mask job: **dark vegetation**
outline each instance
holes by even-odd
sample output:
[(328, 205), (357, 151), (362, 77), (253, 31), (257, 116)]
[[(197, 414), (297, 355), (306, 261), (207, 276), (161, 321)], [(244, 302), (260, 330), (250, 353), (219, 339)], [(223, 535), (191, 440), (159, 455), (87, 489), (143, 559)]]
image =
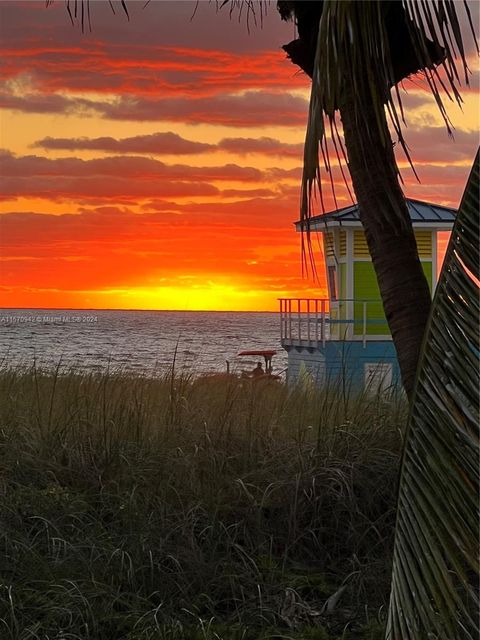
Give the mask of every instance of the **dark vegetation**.
[(1, 471), (0, 636), (5, 639), (178, 640), (216, 640), (381, 638), (389, 590), (399, 456), (406, 409), (404, 399), (392, 396), (361, 396), (333, 387), (318, 392), (307, 382), (291, 390), (278, 383), (178, 376), (155, 380), (113, 375), (58, 375), (4, 370), (0, 375), (0, 465)]

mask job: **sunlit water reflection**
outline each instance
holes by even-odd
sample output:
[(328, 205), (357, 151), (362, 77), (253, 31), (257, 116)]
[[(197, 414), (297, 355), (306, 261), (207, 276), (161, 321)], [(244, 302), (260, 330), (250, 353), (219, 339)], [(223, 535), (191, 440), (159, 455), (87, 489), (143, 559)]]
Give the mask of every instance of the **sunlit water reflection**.
[(179, 371), (197, 374), (225, 370), (228, 359), (237, 370), (255, 365), (255, 358), (239, 359), (234, 356), (243, 349), (276, 349), (279, 353), (274, 359), (274, 372), (280, 372), (287, 367), (287, 354), (281, 348), (279, 340), (279, 315), (274, 313), (158, 311), (66, 310), (9, 310), (0, 311), (0, 349), (2, 364), (17, 367), (29, 367), (35, 362), (38, 368), (53, 370), (59, 363), (62, 369), (110, 371), (121, 370), (144, 375), (161, 375), (170, 369), (175, 357), (175, 367)]

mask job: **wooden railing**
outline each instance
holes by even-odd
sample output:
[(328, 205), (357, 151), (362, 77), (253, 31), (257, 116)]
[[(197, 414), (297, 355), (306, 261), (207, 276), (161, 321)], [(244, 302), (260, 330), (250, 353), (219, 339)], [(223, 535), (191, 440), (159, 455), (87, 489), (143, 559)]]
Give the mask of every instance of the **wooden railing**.
[(329, 308), (329, 299), (289, 298), (287, 299), (279, 299), (280, 307), (280, 329), (281, 341), (302, 340), (325, 344), (327, 337), (327, 311)]
[(279, 298), (280, 308), (280, 328), (281, 342), (287, 344), (292, 342), (315, 345), (320, 343), (324, 346), (327, 340), (334, 339), (361, 340), (365, 344), (368, 337), (375, 333), (389, 340), (388, 326), (381, 310), (381, 300), (361, 299), (346, 299), (338, 300), (332, 303), (327, 299), (297, 298)]

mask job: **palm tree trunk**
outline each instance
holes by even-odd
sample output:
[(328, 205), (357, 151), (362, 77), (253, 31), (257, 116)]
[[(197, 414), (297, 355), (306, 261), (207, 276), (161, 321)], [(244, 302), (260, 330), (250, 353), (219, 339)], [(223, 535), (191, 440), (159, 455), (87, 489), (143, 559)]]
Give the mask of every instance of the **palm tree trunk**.
[(397, 354), (404, 388), (410, 398), (413, 391), (416, 368), (431, 303), (430, 291), (419, 258), (414, 234), (406, 202), (399, 183), (396, 162), (384, 112), (382, 111), (386, 141), (382, 141), (377, 120), (378, 116), (370, 106), (366, 90), (361, 115), (354, 107), (360, 102), (345, 94), (340, 110), (344, 133), (349, 167), (354, 189), (360, 209), (360, 215), (377, 278), (385, 312)]

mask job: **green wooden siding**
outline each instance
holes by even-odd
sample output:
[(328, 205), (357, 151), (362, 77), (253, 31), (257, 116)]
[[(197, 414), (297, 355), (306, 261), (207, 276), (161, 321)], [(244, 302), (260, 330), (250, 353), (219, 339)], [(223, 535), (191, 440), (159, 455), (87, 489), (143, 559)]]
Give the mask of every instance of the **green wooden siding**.
[(422, 260), (422, 265), (430, 290), (431, 295), (432, 293), (432, 262), (423, 262)]
[[(382, 304), (380, 300), (380, 294), (373, 266), (371, 262), (354, 262), (354, 299), (378, 300), (378, 302), (367, 302), (366, 325), (366, 331), (367, 335), (390, 335), (390, 333), (383, 310)], [(363, 334), (364, 323), (363, 320), (363, 304), (359, 302), (354, 304), (354, 333), (357, 335)], [(431, 290), (432, 288), (432, 266), (431, 262), (422, 262), (422, 266)]]
[[(338, 264), (339, 274), (339, 294), (338, 296), (339, 300), (343, 300), (347, 297), (346, 294), (347, 265), (343, 263)], [(339, 304), (340, 314), (340, 318), (345, 319), (346, 317), (346, 303), (342, 302)]]

